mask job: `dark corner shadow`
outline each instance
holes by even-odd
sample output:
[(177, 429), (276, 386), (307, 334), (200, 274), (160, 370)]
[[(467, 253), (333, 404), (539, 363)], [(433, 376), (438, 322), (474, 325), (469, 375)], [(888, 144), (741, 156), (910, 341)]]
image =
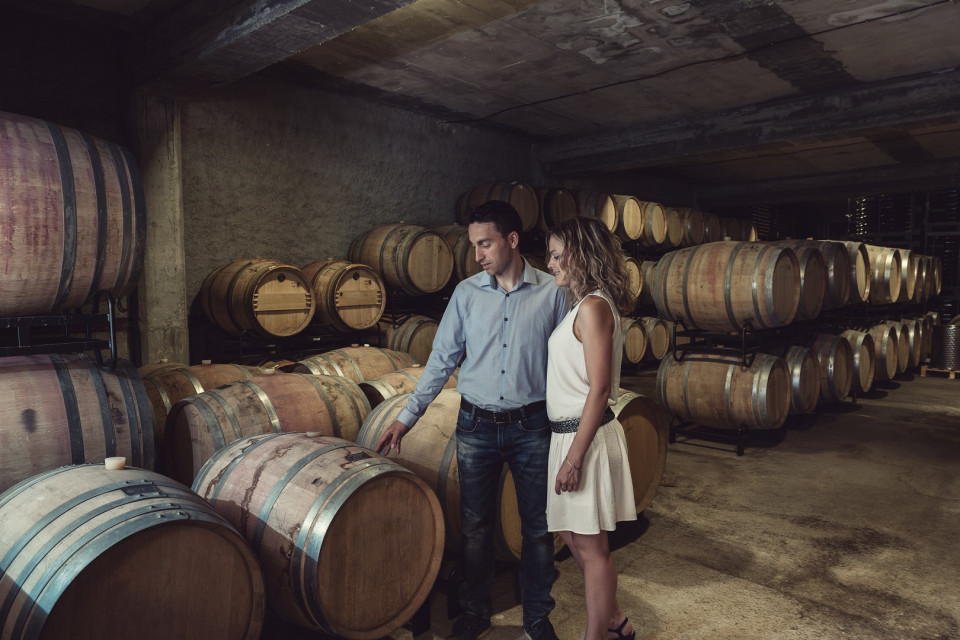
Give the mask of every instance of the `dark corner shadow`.
[(810, 413), (808, 414), (793, 414), (789, 415), (783, 426), (784, 431), (792, 431), (805, 432), (812, 429), (823, 421), (823, 416), (818, 413)]
[(899, 383), (892, 380), (887, 381), (876, 381), (874, 382), (872, 391), (881, 391), (879, 390), (891, 391), (899, 389), (901, 386)]
[(894, 380), (901, 382), (907, 382), (914, 381), (917, 377), (915, 373), (911, 372), (906, 372), (902, 373), (897, 373)]
[(885, 398), (889, 395), (888, 392), (880, 388), (877, 388), (878, 385), (875, 383), (874, 387), (869, 391), (861, 394), (860, 397), (871, 400), (881, 400)]

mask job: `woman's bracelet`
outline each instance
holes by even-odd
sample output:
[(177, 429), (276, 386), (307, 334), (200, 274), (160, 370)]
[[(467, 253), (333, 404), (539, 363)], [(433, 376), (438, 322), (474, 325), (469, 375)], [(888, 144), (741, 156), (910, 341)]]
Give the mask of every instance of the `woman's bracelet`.
[(581, 467), (579, 467), (573, 464), (569, 459), (565, 458), (564, 462), (568, 464), (573, 468), (579, 472), (580, 470), (581, 472)]

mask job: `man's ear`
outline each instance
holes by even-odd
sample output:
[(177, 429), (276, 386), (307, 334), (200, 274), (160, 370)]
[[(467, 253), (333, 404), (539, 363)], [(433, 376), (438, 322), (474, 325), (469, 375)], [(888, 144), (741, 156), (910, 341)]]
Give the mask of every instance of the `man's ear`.
[(517, 248), (519, 244), (519, 235), (517, 231), (513, 231), (508, 234), (507, 238), (510, 248), (513, 249)]

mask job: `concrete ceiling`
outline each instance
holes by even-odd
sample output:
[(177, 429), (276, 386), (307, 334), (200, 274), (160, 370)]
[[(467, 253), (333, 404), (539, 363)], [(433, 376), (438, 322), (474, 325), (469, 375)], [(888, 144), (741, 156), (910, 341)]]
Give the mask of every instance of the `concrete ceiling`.
[(839, 194), (960, 187), (960, 6), (952, 0), (378, 0), (219, 0), (211, 2), (72, 0), (105, 12), (130, 13), (131, 3), (141, 8), (126, 17), (132, 36), (131, 75), (139, 85), (154, 83), (191, 87), (228, 83), (259, 72), (319, 87), (340, 90), (431, 114), (448, 121), (503, 128), (530, 136), (547, 179), (642, 172), (695, 185), (701, 205), (793, 200)]

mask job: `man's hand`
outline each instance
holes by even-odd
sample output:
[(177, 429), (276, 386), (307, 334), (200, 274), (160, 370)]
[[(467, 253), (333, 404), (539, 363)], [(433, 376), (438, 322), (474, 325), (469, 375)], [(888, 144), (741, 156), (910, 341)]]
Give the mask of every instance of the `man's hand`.
[(394, 421), (387, 429), (380, 438), (376, 444), (375, 451), (385, 456), (389, 454), (394, 447), (399, 455), (401, 440), (410, 429), (400, 421)]

